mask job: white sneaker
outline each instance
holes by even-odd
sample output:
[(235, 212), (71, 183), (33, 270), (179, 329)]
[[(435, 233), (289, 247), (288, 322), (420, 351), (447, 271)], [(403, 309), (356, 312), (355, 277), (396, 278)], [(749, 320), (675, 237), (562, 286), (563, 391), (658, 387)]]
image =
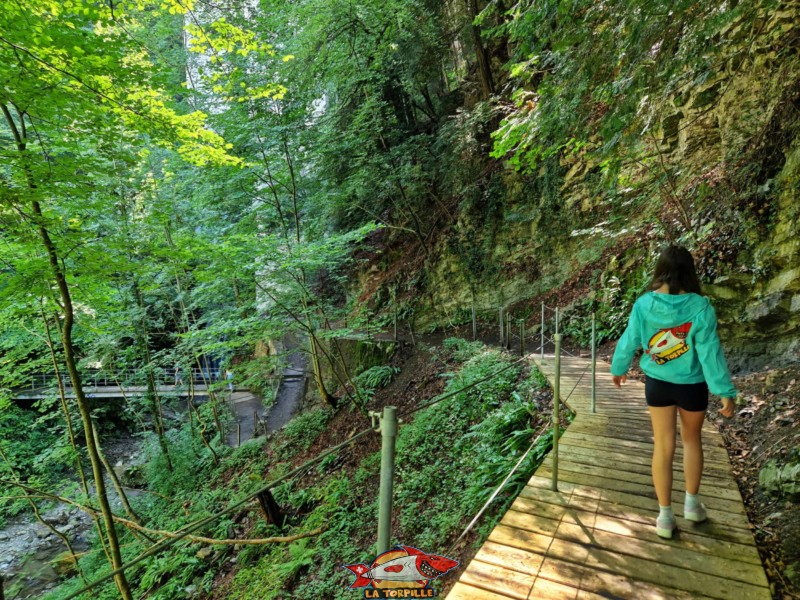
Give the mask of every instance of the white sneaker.
[(688, 508), (684, 505), (684, 518), (689, 521), (696, 522), (703, 522), (708, 518), (707, 513), (705, 506), (700, 502), (698, 505), (692, 508)]
[(676, 522), (674, 518), (666, 518), (658, 517), (656, 521), (656, 532), (658, 536), (667, 539), (671, 539), (673, 535), (674, 530), (676, 527)]

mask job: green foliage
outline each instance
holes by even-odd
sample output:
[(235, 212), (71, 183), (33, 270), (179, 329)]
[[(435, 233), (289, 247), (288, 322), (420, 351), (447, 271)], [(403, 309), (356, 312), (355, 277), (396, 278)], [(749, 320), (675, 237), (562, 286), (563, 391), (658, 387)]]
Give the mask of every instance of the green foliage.
[(391, 381), (395, 374), (399, 372), (399, 368), (386, 365), (374, 366), (358, 374), (356, 378), (356, 383), (361, 387), (373, 391), (387, 386)]
[(307, 450), (325, 428), (332, 415), (330, 411), (322, 408), (318, 408), (302, 413), (295, 417), (283, 428), (276, 451), (278, 456), (285, 459), (295, 455), (300, 451)]
[(769, 494), (775, 497), (788, 499), (796, 502), (800, 497), (800, 451), (794, 448), (785, 459), (778, 460), (773, 458), (766, 462), (759, 473), (759, 485)]
[(623, 282), (618, 275), (603, 275), (594, 294), (594, 298), (588, 298), (578, 303), (569, 311), (564, 314), (560, 327), (563, 334), (569, 337), (582, 347), (591, 347), (591, 314), (594, 309), (596, 317), (596, 344), (599, 345), (606, 341), (620, 338), (627, 324), (635, 300), (645, 292), (650, 281), (650, 274), (646, 267), (619, 274), (626, 278)]
[(568, 4), (524, 2), (515, 6), (505, 28), (495, 32), (517, 43), (510, 70), (519, 88), (513, 94), (516, 106), (497, 131), (494, 154), (499, 157), (511, 153), (514, 166), (530, 171), (552, 156), (580, 152), (592, 139), (591, 148), (602, 159), (624, 150), (625, 141), (636, 141), (643, 123), (651, 122), (662, 100), (689, 82), (700, 83), (711, 76), (712, 64), (721, 51), (715, 33), (746, 11), (751, 11), (759, 3), (707, 4), (702, 6), (687, 0), (680, 2), (636, 2), (620, 1), (600, 4), (580, 1)]
[[(444, 542), (478, 510), (492, 488), (501, 482), (531, 439), (530, 423), (535, 416), (535, 408), (516, 387), (519, 367), (511, 367), (497, 376), (419, 413), (411, 424), (401, 429), (398, 439), (398, 481), (395, 492), (402, 530), (406, 536), (405, 542), (427, 548), (443, 548)], [(459, 389), (509, 365), (510, 359), (498, 351), (485, 349), (465, 362), (460, 371), (449, 380), (446, 391)], [(501, 497), (505, 499), (529, 473), (535, 458), (533, 455)], [(466, 490), (454, 497), (451, 490)]]
[[(11, 480), (18, 478), (23, 482), (35, 487), (40, 486), (46, 489), (59, 480), (67, 472), (75, 466), (76, 456), (66, 439), (63, 429), (47, 415), (39, 415), (35, 410), (24, 410), (0, 398), (0, 470), (0, 478)], [(0, 527), (9, 518), (30, 509), (27, 501), (18, 497), (25, 493), (18, 488), (0, 483)], [(21, 431), (27, 432), (24, 436), (19, 435)]]
[(458, 362), (463, 363), (485, 351), (485, 345), (479, 341), (469, 341), (462, 338), (447, 338), (442, 341), (442, 346), (452, 359)]

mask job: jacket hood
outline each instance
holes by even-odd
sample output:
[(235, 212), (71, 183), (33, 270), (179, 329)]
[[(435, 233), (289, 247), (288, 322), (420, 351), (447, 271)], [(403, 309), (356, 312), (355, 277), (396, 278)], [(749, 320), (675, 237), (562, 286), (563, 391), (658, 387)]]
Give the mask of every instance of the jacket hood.
[(674, 295), (650, 291), (638, 300), (640, 306), (642, 319), (648, 325), (657, 329), (672, 328), (692, 320), (709, 306), (709, 300), (705, 297), (694, 293), (690, 293)]

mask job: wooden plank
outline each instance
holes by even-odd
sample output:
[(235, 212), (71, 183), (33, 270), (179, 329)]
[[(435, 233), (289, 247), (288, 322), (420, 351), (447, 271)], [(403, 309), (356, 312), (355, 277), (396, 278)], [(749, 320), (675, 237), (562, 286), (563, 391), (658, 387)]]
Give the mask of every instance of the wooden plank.
[[(593, 450), (577, 446), (562, 444), (559, 448), (559, 456), (574, 462), (601, 467), (611, 464), (634, 473), (645, 475), (651, 475), (651, 457), (618, 454), (613, 458)], [(730, 475), (719, 468), (713, 466), (704, 468), (702, 480), (710, 485), (727, 487), (731, 489), (739, 489)], [(673, 478), (678, 481), (684, 481), (683, 460), (673, 460)], [(549, 465), (552, 461), (552, 456), (548, 455), (544, 462)]]
[(507, 526), (525, 530), (548, 536), (553, 537), (559, 525), (559, 520), (517, 511), (513, 510), (509, 510), (504, 516), (500, 523)]
[(581, 591), (574, 586), (564, 584), (541, 578), (537, 578), (529, 595), (529, 600), (577, 600)]
[[(614, 515), (605, 514), (605, 509), (596, 502), (596, 513), (569, 506), (556, 505), (543, 501), (519, 496), (510, 508), (515, 511), (558, 520), (565, 523), (588, 523), (591, 517), (594, 528), (611, 533), (644, 539), (652, 537), (655, 513), (642, 511), (637, 514), (631, 513), (635, 509), (620, 510)], [(676, 537), (680, 542), (681, 546), (698, 552), (731, 559), (761, 566), (761, 560), (755, 548), (747, 543), (735, 543), (696, 533), (687, 529), (682, 529)], [(655, 542), (672, 546), (672, 541), (656, 537)], [(631, 516), (645, 516), (633, 521)]]
[(459, 581), (463, 583), (511, 598), (519, 600), (527, 600), (530, 590), (533, 586), (535, 580), (534, 576), (509, 569), (496, 565), (483, 562), (474, 558), (462, 575)]
[(453, 587), (447, 595), (446, 600), (508, 600), (507, 596), (502, 595), (480, 588), (465, 584), (459, 581)]
[[(592, 442), (598, 444), (602, 447), (612, 449), (623, 449), (635, 450), (647, 455), (652, 454), (653, 444), (639, 440), (625, 439), (606, 435), (602, 432), (580, 431), (573, 429), (571, 425), (560, 439), (564, 439), (568, 442), (572, 440), (579, 440)], [(704, 454), (707, 460), (729, 465), (730, 461), (726, 453), (716, 448), (712, 448), (704, 447)], [(683, 456), (682, 447), (678, 441), (676, 448), (676, 456)]]
[[(568, 430), (558, 440), (565, 445), (576, 445), (601, 452), (613, 452), (650, 459), (653, 451), (653, 445), (632, 446), (624, 440), (587, 435)], [(717, 458), (704, 454), (704, 462), (711, 467), (730, 473), (730, 461), (726, 456)], [(676, 446), (675, 459), (683, 459), (683, 446)]]
[[(628, 440), (649, 445), (653, 444), (653, 435), (650, 427), (633, 427), (629, 424), (618, 422), (592, 423), (576, 419), (568, 426), (568, 431), (593, 435), (598, 435), (619, 440)], [(727, 456), (723, 449), (723, 444), (719, 436), (702, 435), (704, 449), (711, 455), (720, 456)], [(681, 445), (680, 436), (676, 435), (676, 443)]]
[(609, 518), (586, 512), (568, 514), (560, 521), (510, 510), (504, 517), (502, 523), (507, 526), (520, 528), (530, 532), (553, 535), (556, 539), (604, 549), (686, 569), (759, 585), (768, 585), (761, 565), (718, 556), (709, 552), (704, 553), (681, 542), (664, 540), (658, 537), (651, 526), (648, 532), (641, 528), (642, 538), (610, 532), (596, 527), (596, 518), (607, 519)]
[(665, 540), (657, 536), (652, 537), (653, 529), (652, 519), (646, 523), (631, 521), (603, 514), (597, 514), (595, 521), (595, 529), (617, 534), (630, 536), (640, 539), (648, 538), (654, 542), (668, 546), (679, 543), (681, 547), (700, 553), (716, 556), (757, 566), (761, 569), (762, 565), (761, 560), (755, 547), (742, 543), (727, 542), (707, 535), (699, 535), (688, 529), (682, 529), (675, 535), (673, 540)]
[[(653, 454), (615, 452), (610, 449), (591, 448), (580, 445), (573, 440), (561, 438), (565, 442), (559, 446), (560, 456), (580, 457), (591, 458), (600, 466), (611, 464), (625, 463), (626, 468), (632, 466), (639, 466), (649, 471)], [(724, 479), (733, 484), (728, 466), (714, 461), (706, 461), (703, 475), (718, 480)], [(683, 453), (677, 454), (673, 460), (673, 465), (682, 471), (683, 465)], [(547, 461), (552, 458), (548, 454)], [(607, 456), (614, 453), (615, 457)], [(585, 464), (594, 464), (590, 462)]]
[[(548, 559), (552, 557), (568, 563), (582, 564), (586, 567), (651, 583), (661, 587), (674, 587), (685, 592), (726, 600), (735, 598), (745, 600), (766, 600), (770, 598), (769, 588), (734, 580), (652, 560), (609, 550), (587, 543), (576, 543), (556, 538), (551, 545), (540, 571), (540, 577), (549, 578)], [(583, 585), (585, 580), (581, 577), (581, 588), (593, 591), (599, 591)]]
[(516, 528), (506, 526), (502, 524), (498, 524), (490, 534), (488, 540), (502, 545), (542, 554), (546, 553), (552, 541), (551, 536), (534, 533)]
[[(647, 498), (640, 495), (594, 488), (562, 481), (558, 486), (563, 493), (572, 494), (572, 498), (583, 497), (597, 504), (596, 512), (613, 516), (624, 514), (630, 519), (652, 524), (658, 509), (658, 505), (655, 496)], [(750, 544), (754, 543), (749, 523), (744, 513), (732, 513), (708, 508), (709, 520), (699, 524), (684, 522), (695, 533), (712, 535), (728, 541)], [(542, 493), (555, 494), (550, 489), (550, 479), (534, 475), (520, 492), (520, 496), (540, 499)], [(677, 491), (673, 495), (673, 506), (676, 516), (682, 517), (683, 500)]]
[[(653, 444), (653, 439), (651, 424), (641, 421), (632, 423), (622, 419), (605, 421), (601, 420), (591, 421), (585, 419), (575, 418), (568, 428), (574, 432), (597, 434), (617, 439), (636, 441), (646, 444)], [(715, 435), (711, 432), (702, 432), (702, 440), (705, 449), (720, 456), (727, 456), (721, 436)], [(676, 426), (676, 444), (682, 444), (679, 430)]]
[[(645, 486), (652, 486), (652, 476), (648, 474), (642, 474), (616, 468), (602, 467), (586, 464), (574, 460), (570, 454), (559, 455), (559, 476), (563, 470), (578, 474), (592, 475), (600, 477), (641, 484)], [(704, 487), (703, 498), (718, 498), (732, 500), (738, 502), (742, 501), (738, 487), (731, 481), (715, 480), (715, 484)], [(542, 463), (549, 471), (552, 465), (552, 460)]]
[(581, 544), (585, 544), (619, 554), (629, 555), (638, 559), (648, 560), (665, 565), (671, 565), (685, 570), (711, 575), (754, 585), (768, 586), (762, 566), (695, 551), (678, 540), (667, 541), (659, 539), (653, 529), (641, 539), (634, 537), (613, 533), (592, 527), (561, 522), (556, 533), (556, 538)]
[[(712, 509), (708, 510), (708, 521), (701, 523), (694, 523), (683, 520), (682, 510), (683, 504), (674, 504), (674, 509), (677, 517), (681, 535), (685, 531), (696, 535), (713, 537), (720, 540), (728, 542), (748, 545), (752, 547), (754, 543), (750, 525), (745, 515), (716, 511)], [(645, 524), (652, 527), (658, 510), (657, 504), (652, 505), (650, 510), (641, 506), (627, 506), (618, 502), (618, 496), (608, 491), (605, 498), (599, 501), (597, 512), (614, 518), (621, 518)]]
[(583, 566), (622, 575), (661, 586), (671, 586), (689, 592), (726, 600), (771, 600), (771, 594), (768, 587), (762, 587), (711, 575), (664, 564), (655, 565), (652, 561), (601, 549), (593, 548)]
[(665, 586), (660, 586), (647, 582), (636, 580), (625, 575), (621, 575), (600, 571), (594, 571), (579, 564), (575, 564), (552, 557), (547, 557), (543, 563), (538, 580), (545, 578), (555, 581), (564, 582), (580, 582), (581, 590), (597, 594), (606, 598), (640, 600), (638, 599), (657, 600), (712, 600), (707, 596), (688, 592)]
[[(615, 452), (607, 448), (603, 449), (595, 448), (574, 440), (567, 441), (562, 437), (559, 441), (559, 451), (574, 457), (581, 456), (590, 457), (598, 461), (603, 461), (607, 463), (620, 464), (624, 463), (627, 467), (637, 465), (644, 469), (650, 470), (652, 460), (651, 456), (638, 453)], [(703, 478), (707, 477), (731, 479), (730, 470), (726, 465), (707, 461), (704, 467)], [(676, 456), (674, 463), (676, 470), (682, 470), (682, 457)], [(551, 459), (549, 454), (545, 460)]]
[(488, 540), (481, 548), (474, 558), (488, 564), (492, 564), (530, 575), (537, 575), (544, 557), (543, 555), (493, 542)]
[[(643, 484), (587, 474), (559, 470), (558, 483), (569, 483), (597, 488), (603, 490), (622, 492), (641, 496), (655, 500), (656, 496), (652, 484)], [(734, 500), (721, 498), (704, 495), (703, 502), (708, 509), (739, 514), (745, 514), (743, 504)], [(672, 500), (675, 509), (684, 502), (684, 494), (674, 489), (672, 496)], [(548, 467), (540, 467), (536, 472), (536, 476), (551, 479), (552, 473)]]

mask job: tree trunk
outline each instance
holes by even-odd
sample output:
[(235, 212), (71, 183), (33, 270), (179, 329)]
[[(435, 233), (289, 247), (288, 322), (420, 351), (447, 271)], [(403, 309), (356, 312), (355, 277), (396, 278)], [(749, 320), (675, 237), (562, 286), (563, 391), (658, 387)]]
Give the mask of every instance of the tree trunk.
[(108, 473), (117, 494), (123, 505), (125, 512), (131, 520), (140, 525), (143, 523), (141, 519), (131, 506), (121, 483), (117, 475), (112, 466), (104, 455), (97, 430), (96, 428), (93, 433), (98, 450), (98, 454), (102, 463)]
[(473, 44), (476, 56), (479, 77), (483, 98), (487, 99), (494, 93), (494, 86), (489, 59), (489, 54), (482, 41), (479, 27), (474, 24), (474, 20), (479, 14), (478, 4), (477, 0), (465, 0), (467, 10), (467, 14), (470, 20), (469, 26), (471, 30)]
[[(74, 310), (70, 289), (61, 266), (60, 258), (47, 228), (39, 201), (34, 197), (30, 203), (33, 222), (48, 257), (50, 267), (60, 295), (62, 312), (64, 319), (61, 329), (61, 339), (66, 367), (73, 385), (76, 400), (83, 424), (87, 449), (95, 482), (97, 497), (103, 517), (113, 569), (117, 570), (123, 566), (119, 542), (103, 478), (102, 464), (95, 444), (94, 431), (89, 403), (83, 391), (80, 374), (77, 367), (72, 337), (72, 330), (74, 322)], [(17, 149), (21, 154), (25, 154), (27, 134), (24, 114), (19, 111), (19, 127), (5, 104), (0, 104), (0, 108), (3, 112), (16, 143)], [(132, 595), (125, 575), (122, 571), (113, 577), (123, 600), (132, 600)], [(26, 169), (25, 174), (28, 187), (33, 193), (37, 188), (30, 170)]]
[(335, 410), (338, 406), (338, 402), (337, 398), (328, 392), (323, 379), (321, 368), (321, 362), (319, 356), (319, 352), (316, 338), (309, 322), (309, 330), (313, 334), (309, 336), (310, 348), (310, 352), (312, 360), (312, 368), (316, 385), (319, 392), (324, 401), (330, 405)]
[[(76, 441), (75, 432), (66, 396), (63, 378), (56, 355), (54, 345), (46, 315), (42, 312), (42, 318), (44, 322), (47, 342), (56, 377), (61, 407), (67, 426), (68, 437), (75, 456), (76, 468), (81, 484), (81, 488), (86, 498), (89, 499), (89, 488), (81, 457), (81, 453)], [(104, 537), (101, 524), (96, 514), (91, 514), (91, 518), (103, 550), (110, 563), (111, 555)], [(57, 314), (54, 321), (61, 336), (61, 330)]]
[[(72, 383), (84, 429), (87, 450), (91, 464), (97, 495), (105, 525), (113, 569), (120, 569), (123, 565), (118, 537), (116, 531), (103, 477), (102, 464), (96, 444), (89, 403), (82, 389), (81, 377), (77, 368), (72, 337), (72, 329), (74, 321), (74, 312), (71, 295), (64, 273), (62, 272), (57, 251), (44, 224), (44, 218), (38, 201), (34, 200), (31, 204), (33, 214), (38, 223), (38, 232), (49, 258), (52, 273), (56, 280), (62, 303), (64, 319), (62, 330), (62, 344), (66, 366)], [(113, 577), (123, 600), (133, 600), (128, 582), (123, 571)]]

